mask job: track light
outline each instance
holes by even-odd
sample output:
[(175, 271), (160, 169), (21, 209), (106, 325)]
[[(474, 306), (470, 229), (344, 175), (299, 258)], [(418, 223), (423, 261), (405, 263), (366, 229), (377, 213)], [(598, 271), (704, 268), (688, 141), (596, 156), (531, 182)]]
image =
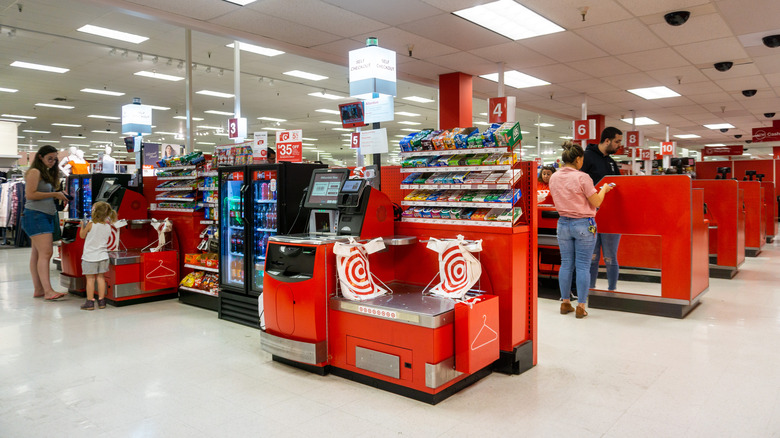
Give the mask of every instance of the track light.
[(159, 60), (159, 57), (158, 56), (154, 56), (152, 59), (152, 62), (155, 64), (157, 64)]
[(122, 53), (122, 57), (128, 57), (128, 51), (126, 48)]
[(183, 69), (184, 65), (183, 61), (179, 61), (179, 62), (177, 66), (178, 69), (181, 70)]
[(144, 61), (143, 60), (143, 55), (140, 53), (138, 53), (137, 57), (137, 61), (140, 62)]
[(111, 48), (111, 51), (110, 49), (109, 54), (113, 56), (117, 54), (117, 49), (115, 48)]
[(167, 66), (172, 66), (173, 61), (172, 60), (170, 57), (166, 63)]

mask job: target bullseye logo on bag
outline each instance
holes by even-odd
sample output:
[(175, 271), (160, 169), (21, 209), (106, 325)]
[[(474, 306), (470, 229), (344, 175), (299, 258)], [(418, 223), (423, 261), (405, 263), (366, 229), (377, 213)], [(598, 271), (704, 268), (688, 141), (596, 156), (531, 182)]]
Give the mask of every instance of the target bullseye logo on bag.
[(350, 237), (348, 243), (335, 242), (333, 250), (337, 257), (337, 271), (342, 295), (346, 298), (359, 301), (374, 298), (385, 294), (389, 291), (376, 284), (370, 270), (370, 266), (367, 255), (376, 252), (385, 248), (382, 238), (377, 238), (365, 244), (358, 243), (354, 238)]
[(427, 249), (431, 249), (439, 254), (439, 272), (440, 282), (430, 290), (432, 294), (456, 299), (461, 299), (479, 279), (481, 275), (481, 264), (472, 254), (472, 252), (480, 252), (482, 248), (482, 241), (466, 241), (462, 235), (458, 235), (457, 239), (441, 240), (431, 238), (427, 245)]

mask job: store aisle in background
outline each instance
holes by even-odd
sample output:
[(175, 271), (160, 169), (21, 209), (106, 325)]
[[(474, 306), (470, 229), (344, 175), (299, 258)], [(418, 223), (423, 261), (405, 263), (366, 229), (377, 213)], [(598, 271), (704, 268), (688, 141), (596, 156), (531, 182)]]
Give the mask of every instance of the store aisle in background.
[(431, 406), (333, 376), (318, 377), (271, 361), (268, 354), (260, 350), (258, 331), (217, 319), (216, 313), (177, 303), (172, 300), (89, 312), (78, 310), (83, 298), (71, 297), (59, 303), (33, 299), (28, 267), (29, 249), (0, 250), (0, 437), (97, 436), (120, 437), (323, 436), (553, 436), (618, 437), (635, 436), (780, 436), (780, 384), (778, 340), (780, 329), (780, 246), (773, 244), (757, 258), (748, 258), (735, 280), (713, 280), (701, 306), (681, 320), (592, 309), (584, 321), (558, 314), (559, 302), (542, 299), (539, 304), (539, 358), (537, 367), (519, 376), (492, 375), (438, 405)]

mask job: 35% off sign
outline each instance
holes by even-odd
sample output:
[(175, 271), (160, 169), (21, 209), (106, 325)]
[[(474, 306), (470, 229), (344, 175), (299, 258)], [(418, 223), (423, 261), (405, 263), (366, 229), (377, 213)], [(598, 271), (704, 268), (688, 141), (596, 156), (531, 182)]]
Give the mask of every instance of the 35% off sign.
[(298, 162), (302, 162), (302, 130), (292, 130), (288, 131), (276, 131), (276, 161)]

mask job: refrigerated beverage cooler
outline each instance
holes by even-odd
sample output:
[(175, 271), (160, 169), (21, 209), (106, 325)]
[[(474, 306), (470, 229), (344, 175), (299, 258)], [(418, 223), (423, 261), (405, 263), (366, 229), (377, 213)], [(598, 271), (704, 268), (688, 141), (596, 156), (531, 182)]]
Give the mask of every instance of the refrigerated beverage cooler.
[(98, 173), (94, 174), (89, 174), (69, 175), (67, 179), (67, 193), (74, 198), (69, 202), (68, 213), (68, 219), (90, 219), (93, 200), (93, 195), (97, 196), (99, 190), (106, 179), (113, 178), (120, 186), (127, 187), (132, 175), (128, 174), (119, 174)]
[(262, 293), (267, 243), (270, 237), (279, 234), (290, 234), (303, 232), (308, 224), (308, 215), (300, 211), (301, 200), (314, 169), (327, 167), (319, 164), (284, 163), (223, 167), (219, 168), (219, 210), (220, 244), (219, 279), (220, 285), (219, 318), (254, 327), (259, 329), (258, 298)]

